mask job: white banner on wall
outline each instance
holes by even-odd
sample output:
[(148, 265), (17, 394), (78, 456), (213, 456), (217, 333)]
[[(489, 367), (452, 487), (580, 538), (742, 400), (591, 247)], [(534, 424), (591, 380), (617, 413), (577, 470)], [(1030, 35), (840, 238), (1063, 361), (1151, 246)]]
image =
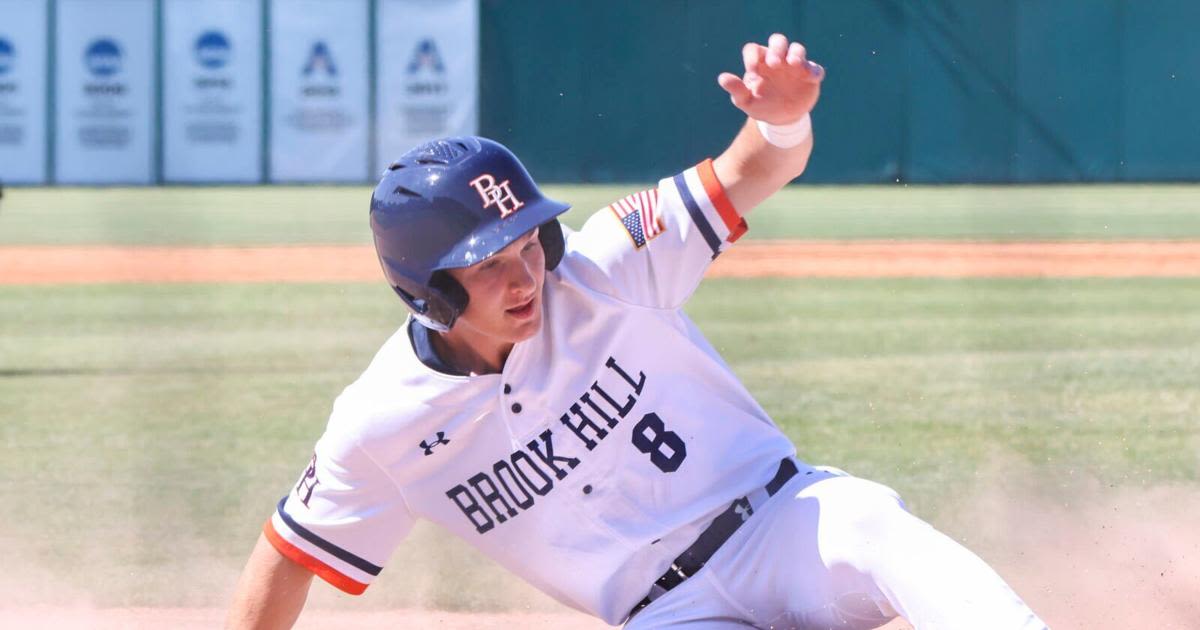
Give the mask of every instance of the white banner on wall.
[(168, 0), (164, 6), (163, 176), (165, 180), (175, 182), (257, 182), (261, 180), (261, 6), (259, 0)]
[(479, 38), (478, 2), (474, 0), (444, 0), (437, 2), (422, 0), (379, 0), (376, 6), (378, 89), (376, 96), (378, 128), (377, 173), (411, 147), (429, 139), (451, 135), (476, 134), (478, 126)]
[(100, 184), (113, 183), (150, 183), (153, 179), (153, 156), (155, 121), (154, 0), (59, 0), (57, 4), (56, 67), (56, 180), (62, 183)]
[(368, 98), (368, 4), (366, 0), (272, 0), (270, 15), (271, 76), (270, 97), (270, 176), (271, 181), (362, 181), (369, 177)]
[(0, 182), (15, 183), (43, 183), (46, 178), (46, 147), (47, 7), (46, 0), (0, 0), (0, 105)]

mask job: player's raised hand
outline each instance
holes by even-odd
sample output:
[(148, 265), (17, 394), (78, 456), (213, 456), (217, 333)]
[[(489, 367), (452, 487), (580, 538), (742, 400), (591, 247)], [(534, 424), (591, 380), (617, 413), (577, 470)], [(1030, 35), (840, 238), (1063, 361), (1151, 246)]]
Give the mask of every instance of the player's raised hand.
[(805, 47), (798, 42), (788, 42), (786, 36), (777, 33), (770, 36), (767, 46), (751, 42), (743, 47), (744, 74), (740, 77), (732, 73), (721, 73), (718, 77), (718, 84), (730, 94), (733, 104), (753, 119), (776, 125), (783, 125), (796, 121), (811, 111), (817, 102), (825, 72), (820, 65), (808, 60)]

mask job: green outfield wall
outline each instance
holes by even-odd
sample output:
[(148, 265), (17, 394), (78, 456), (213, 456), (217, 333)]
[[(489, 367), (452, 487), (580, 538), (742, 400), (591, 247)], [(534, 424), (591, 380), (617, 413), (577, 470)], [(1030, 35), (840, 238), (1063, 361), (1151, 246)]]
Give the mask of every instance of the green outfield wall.
[(639, 181), (720, 152), (743, 120), (714, 81), (719, 71), (740, 69), (740, 45), (780, 30), (807, 43), (812, 57), (829, 69), (822, 99), (814, 116), (818, 149), (804, 180), (815, 182), (999, 182), (1200, 180), (1200, 3), (1190, 0), (935, 0), (687, 1), (529, 2), (481, 0), (481, 132), (511, 144), (540, 179), (558, 181)]
[(280, 0), (0, 0), (0, 181), (10, 184), (366, 183), (408, 147), (434, 136), (479, 132), (513, 146), (539, 180), (555, 182), (644, 182), (720, 152), (745, 120), (715, 83), (719, 71), (741, 71), (741, 46), (779, 31), (801, 40), (829, 71), (814, 120), (818, 147), (805, 181), (837, 183), (1200, 181), (1200, 0), (1183, 0)]

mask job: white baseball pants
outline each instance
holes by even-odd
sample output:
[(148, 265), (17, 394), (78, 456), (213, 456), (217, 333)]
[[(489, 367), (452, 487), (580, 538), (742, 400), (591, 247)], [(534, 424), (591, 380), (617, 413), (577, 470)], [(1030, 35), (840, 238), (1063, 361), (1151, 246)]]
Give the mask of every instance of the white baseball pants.
[(702, 570), (646, 607), (626, 624), (626, 630), (765, 628), (776, 629), (874, 629), (899, 615), (919, 630), (1021, 630), (1047, 627), (989, 566), (967, 549), (906, 511), (897, 493), (885, 486), (839, 472), (815, 469), (800, 462), (800, 472), (731, 536)]

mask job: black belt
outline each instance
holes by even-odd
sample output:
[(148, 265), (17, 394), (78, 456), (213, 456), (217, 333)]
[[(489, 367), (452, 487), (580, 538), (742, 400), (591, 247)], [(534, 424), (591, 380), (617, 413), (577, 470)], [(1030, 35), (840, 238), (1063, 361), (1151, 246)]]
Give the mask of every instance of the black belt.
[[(669, 569), (655, 581), (651, 593), (633, 607), (629, 614), (630, 619), (655, 599), (697, 573), (724, 543), (754, 512), (749, 496), (744, 496), (732, 502), (729, 507), (716, 517), (710, 525), (697, 537), (696, 541), (674, 560)], [(777, 493), (785, 483), (798, 473), (797, 466), (791, 458), (785, 458), (781, 462), (775, 476), (765, 487), (768, 498)]]

